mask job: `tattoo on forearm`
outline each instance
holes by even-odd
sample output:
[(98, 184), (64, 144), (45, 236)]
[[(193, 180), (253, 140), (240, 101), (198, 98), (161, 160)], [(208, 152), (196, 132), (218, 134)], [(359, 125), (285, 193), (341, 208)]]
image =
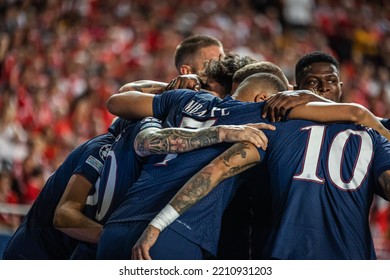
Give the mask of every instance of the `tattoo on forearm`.
[(219, 143), (219, 137), (216, 129), (212, 128), (198, 131), (184, 130), (173, 128), (172, 129), (168, 128), (149, 134), (141, 134), (136, 143), (137, 150), (144, 155), (156, 154), (177, 153), (185, 152)]
[(210, 181), (211, 174), (206, 172), (201, 172), (196, 175), (192, 178), (189, 181), (184, 189), (178, 193), (171, 203), (171, 206), (175, 208), (178, 213), (181, 214), (190, 207), (206, 195), (209, 191), (211, 184), (211, 179)]
[(245, 142), (240, 142), (235, 145), (234, 145), (224, 153), (221, 157), (222, 160), (225, 166), (229, 168), (227, 172), (223, 174), (223, 179), (225, 179), (233, 176), (242, 172), (242, 171), (247, 169), (255, 165), (257, 163), (250, 163), (242, 165), (238, 165), (234, 164), (234, 159), (239, 158), (245, 159), (247, 156), (247, 151), (249, 148), (249, 144)]
[(236, 164), (235, 161), (237, 158), (244, 159), (247, 157), (247, 151), (249, 147), (248, 143), (240, 142), (230, 148), (221, 156), (219, 158), (227, 168), (218, 181), (212, 179), (212, 167), (203, 169), (191, 178), (181, 190), (177, 194), (170, 203), (180, 215), (181, 214), (210, 192), (220, 181), (235, 175), (255, 165), (255, 162), (246, 164), (241, 166)]
[(151, 243), (156, 239), (155, 234), (154, 235), (150, 227), (148, 227), (145, 229), (145, 233), (141, 236), (144, 238), (140, 241), (143, 243), (153, 244)]

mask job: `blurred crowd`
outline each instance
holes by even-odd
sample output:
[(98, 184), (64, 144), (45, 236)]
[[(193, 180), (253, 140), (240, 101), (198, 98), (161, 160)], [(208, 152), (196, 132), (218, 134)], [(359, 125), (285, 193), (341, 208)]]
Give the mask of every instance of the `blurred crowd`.
[[(113, 117), (105, 109), (105, 102), (123, 83), (144, 79), (169, 81), (177, 75), (172, 58), (175, 48), (180, 41), (192, 34), (209, 34), (221, 40), (227, 52), (236, 53), (274, 62), (282, 68), (293, 85), (294, 83), (294, 66), (301, 55), (314, 50), (324, 50), (334, 55), (341, 62), (341, 76), (344, 83), (343, 92), (343, 102), (356, 102), (365, 106), (378, 116), (390, 118), (390, 6), (387, 1), (351, 0), (251, 0), (165, 0), (109, 0), (2, 0), (0, 7), (0, 202), (28, 204), (33, 202), (48, 177), (61, 163), (69, 152), (89, 138), (105, 132)], [(372, 217), (374, 234), (378, 237), (378, 250), (385, 255), (387, 243), (390, 238), (390, 217), (389, 204), (378, 199), (374, 205)], [(20, 220), (13, 215), (0, 213), (0, 227), (15, 228)]]

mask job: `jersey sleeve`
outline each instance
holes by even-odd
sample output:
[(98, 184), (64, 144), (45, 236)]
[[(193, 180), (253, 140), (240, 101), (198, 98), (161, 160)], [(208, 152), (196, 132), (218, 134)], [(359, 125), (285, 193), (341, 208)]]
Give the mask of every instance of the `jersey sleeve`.
[(96, 182), (102, 170), (103, 165), (110, 150), (113, 142), (115, 138), (110, 132), (103, 137), (92, 142), (83, 150), (81, 155), (79, 159), (79, 163), (74, 172), (74, 174), (78, 174), (84, 177), (92, 184)]
[(153, 127), (156, 128), (162, 129), (162, 121), (156, 118), (152, 117), (147, 117), (140, 121), (139, 127), (136, 132), (137, 133), (145, 129)]
[(389, 130), (390, 130), (390, 119), (387, 119), (385, 118), (381, 120), (381, 122), (385, 127), (386, 128)]
[(183, 99), (187, 97), (186, 91), (187, 92), (189, 91), (180, 89), (178, 90), (173, 90), (167, 91), (159, 95), (155, 95), (153, 99), (153, 116), (158, 119), (163, 120), (166, 118), (171, 108), (180, 103)]

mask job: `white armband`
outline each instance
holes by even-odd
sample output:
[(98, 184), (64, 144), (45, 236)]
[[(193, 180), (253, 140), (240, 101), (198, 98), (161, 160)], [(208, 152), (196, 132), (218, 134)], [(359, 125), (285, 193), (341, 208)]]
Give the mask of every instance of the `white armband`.
[(153, 226), (161, 231), (171, 224), (171, 223), (177, 219), (180, 215), (180, 214), (169, 204), (163, 208), (149, 224)]

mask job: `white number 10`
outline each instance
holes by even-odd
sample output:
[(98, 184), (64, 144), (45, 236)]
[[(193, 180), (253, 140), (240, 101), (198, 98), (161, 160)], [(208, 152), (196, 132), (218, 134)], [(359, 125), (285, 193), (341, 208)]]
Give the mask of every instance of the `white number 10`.
[[(319, 183), (323, 183), (325, 179), (318, 176), (318, 168), (321, 152), (327, 152), (327, 168), (329, 177), (332, 183), (339, 188), (345, 190), (354, 190), (360, 187), (362, 182), (366, 176), (370, 165), (373, 153), (373, 144), (370, 136), (364, 131), (356, 131), (349, 129), (338, 133), (331, 142), (328, 151), (324, 151), (322, 148), (325, 134), (325, 126), (310, 126), (301, 129), (304, 130), (308, 130), (308, 137), (307, 146), (303, 161), (303, 167), (301, 173), (294, 175), (293, 179), (312, 181)], [(342, 176), (342, 172), (344, 157), (344, 149), (351, 135), (356, 135), (360, 136), (361, 141), (359, 149), (356, 156), (351, 177), (349, 180), (344, 180)]]

